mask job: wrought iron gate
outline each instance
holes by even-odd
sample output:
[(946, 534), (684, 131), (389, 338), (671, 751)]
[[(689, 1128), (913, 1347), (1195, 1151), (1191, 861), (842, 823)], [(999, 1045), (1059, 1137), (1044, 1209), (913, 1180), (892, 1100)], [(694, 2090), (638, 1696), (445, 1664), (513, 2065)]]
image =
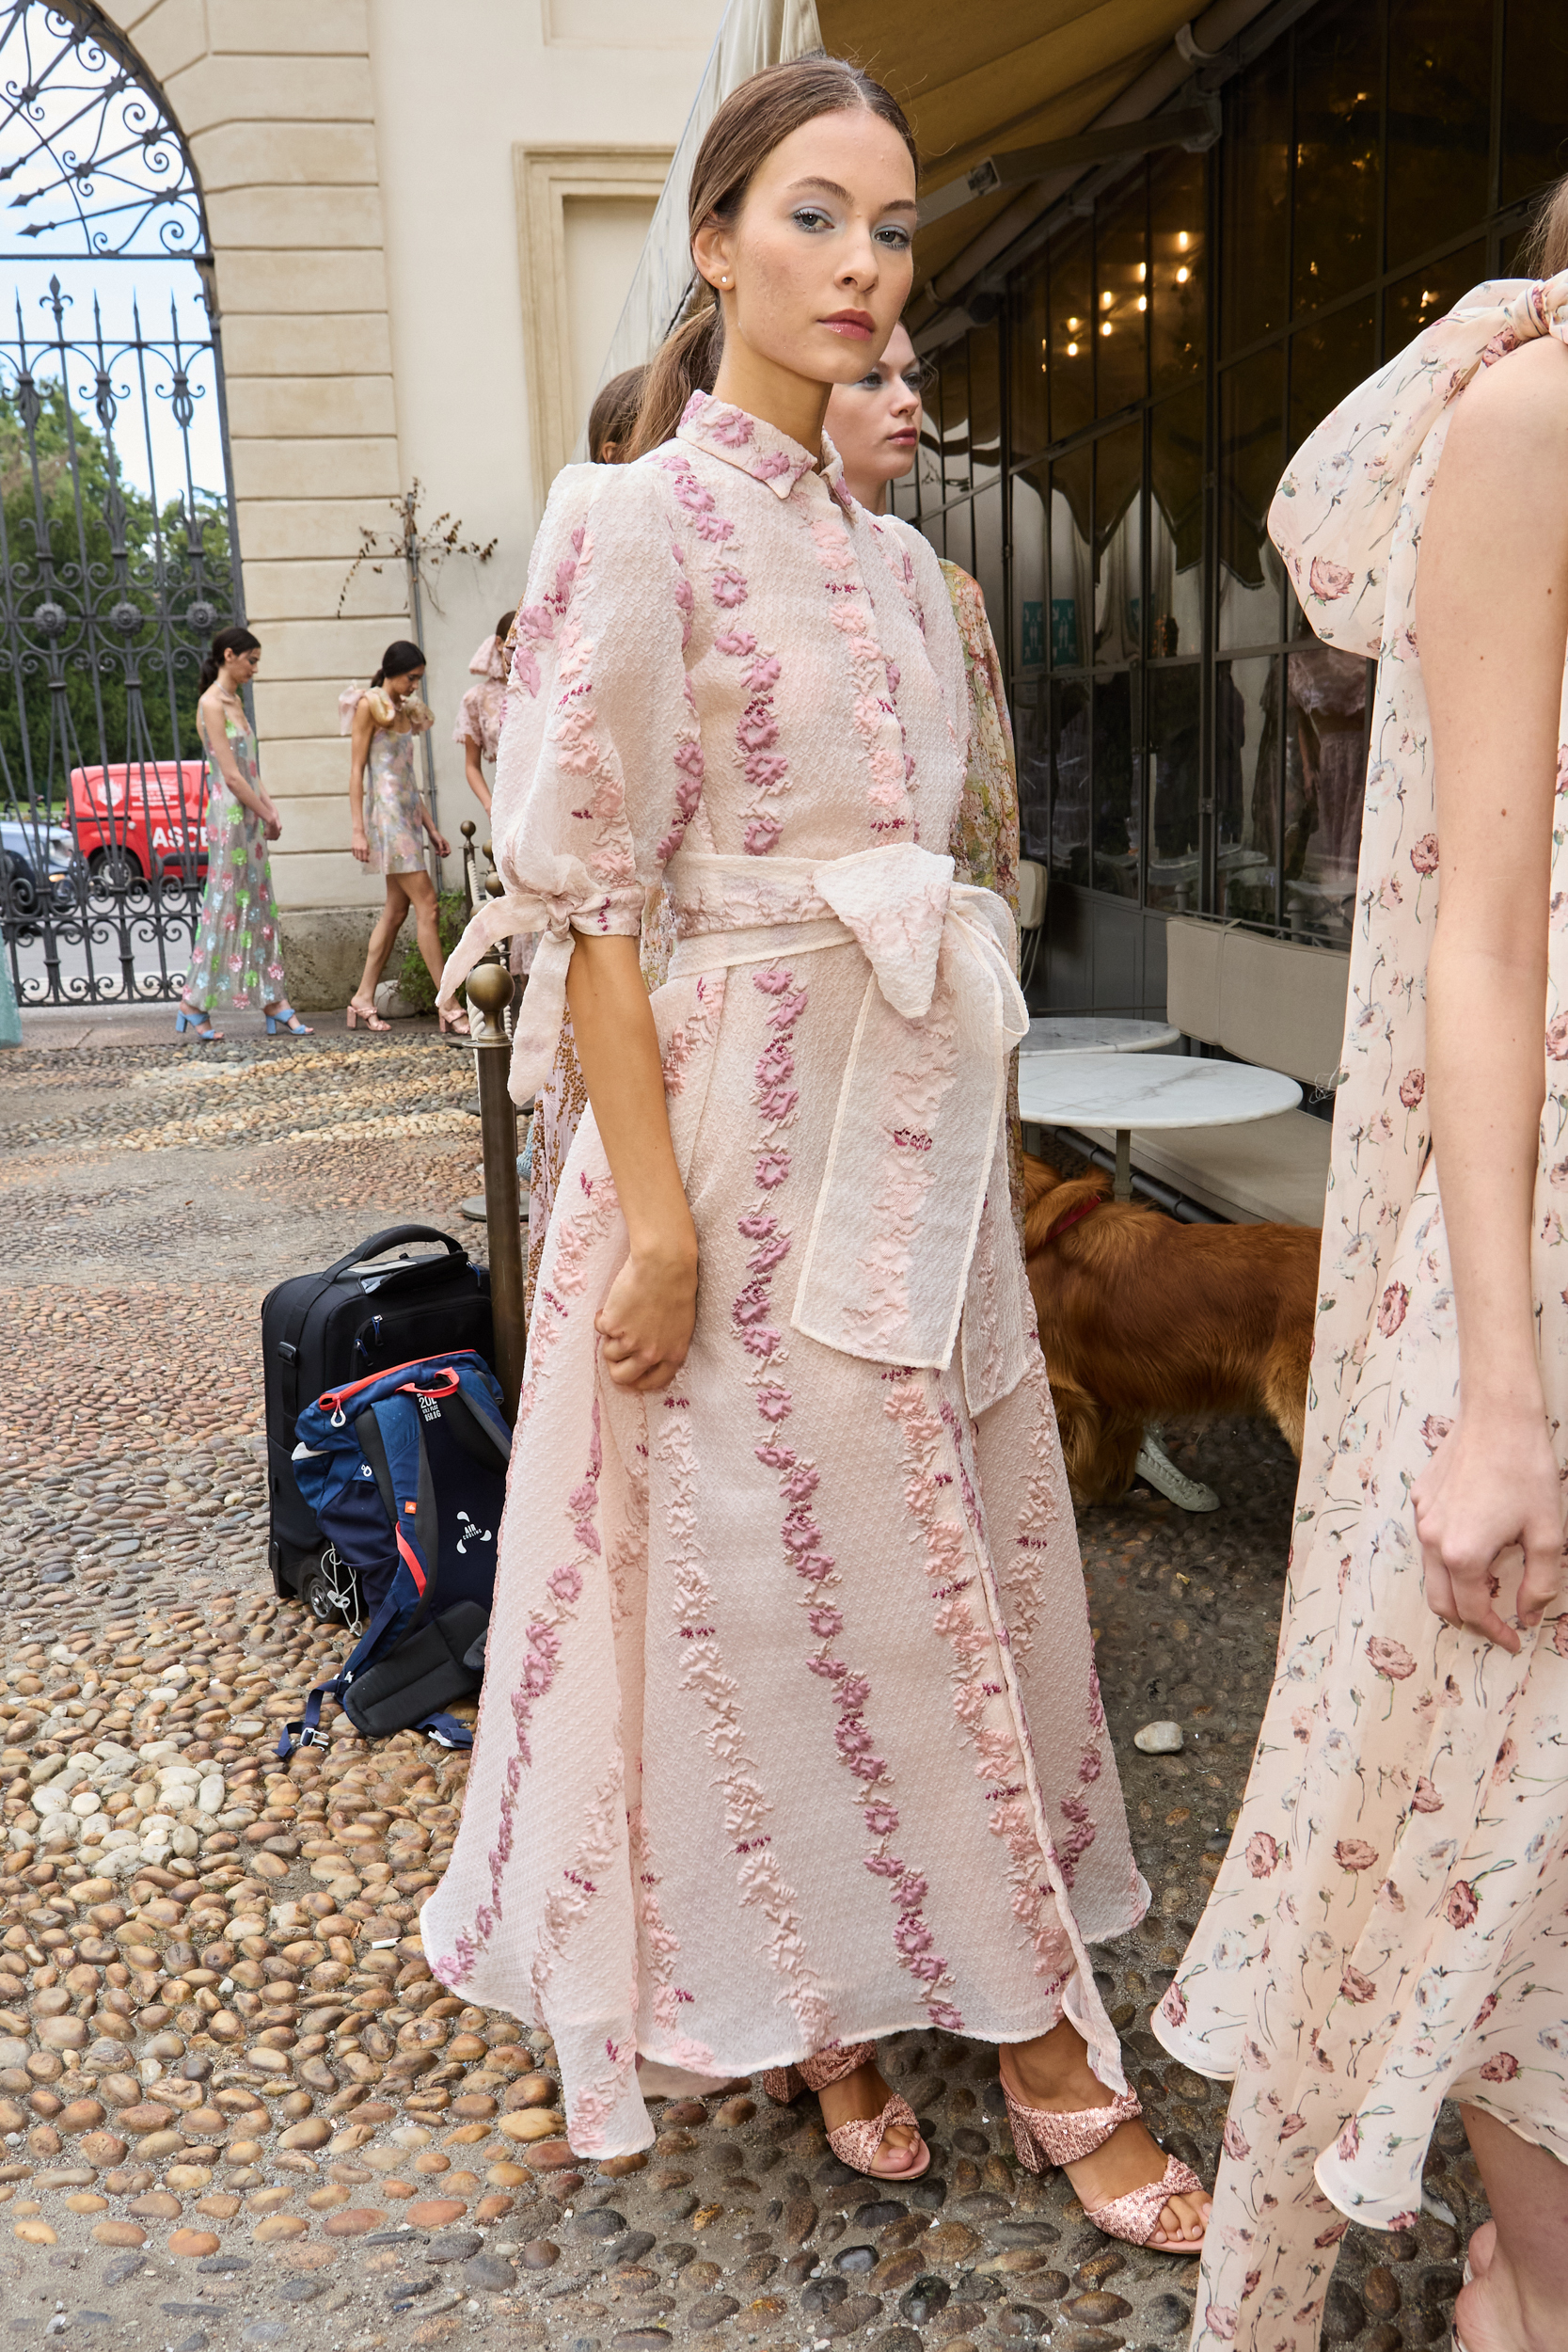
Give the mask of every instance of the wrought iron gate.
[(201, 199), (181, 139), (134, 56), (90, 7), (49, 8), (25, 0), (0, 10), (0, 182), (15, 187), (6, 211), (32, 249), (13, 254), (15, 337), (0, 335), (0, 936), (23, 1003), (147, 1000), (174, 995), (188, 961), (206, 873), (203, 773), (194, 719), (199, 664), (212, 633), (243, 613), (217, 325)]

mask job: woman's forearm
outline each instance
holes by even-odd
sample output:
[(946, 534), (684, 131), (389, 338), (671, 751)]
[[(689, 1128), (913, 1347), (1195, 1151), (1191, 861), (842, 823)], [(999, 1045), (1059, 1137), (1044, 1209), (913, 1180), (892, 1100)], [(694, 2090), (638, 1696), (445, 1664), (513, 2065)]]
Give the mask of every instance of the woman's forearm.
[(658, 1040), (634, 937), (578, 935), (566, 988), (579, 1064), (627, 1228), (633, 1257), (695, 1268), (695, 1232), (671, 1141)]
[(1533, 908), (1514, 925), (1515, 953), (1501, 946), (1510, 931), (1505, 909), (1496, 909), (1491, 941), (1477, 937), (1463, 880), (1440, 914), (1428, 969), (1428, 1102), (1452, 1275), (1466, 1412), (1541, 1406), (1530, 1269), (1530, 1224), (1544, 1085), (1542, 1040), (1545, 1015), (1545, 924)]

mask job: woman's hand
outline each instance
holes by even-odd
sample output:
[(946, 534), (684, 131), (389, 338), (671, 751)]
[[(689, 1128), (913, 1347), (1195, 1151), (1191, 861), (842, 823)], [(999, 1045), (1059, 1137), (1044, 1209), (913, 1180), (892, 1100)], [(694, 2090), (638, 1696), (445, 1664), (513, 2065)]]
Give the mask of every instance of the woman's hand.
[(370, 851), (367, 834), (361, 826), (356, 826), (354, 831), (352, 841), (352, 852), (355, 858), (362, 864), (368, 864)]
[(594, 1321), (602, 1339), (601, 1354), (610, 1378), (619, 1388), (651, 1393), (667, 1386), (684, 1363), (693, 1333), (697, 1289), (697, 1261), (694, 1234), (686, 1247), (631, 1254), (616, 1278)]
[(450, 842), (446, 836), (437, 831), (434, 824), (427, 820), (427, 831), (432, 844), (438, 857), (443, 859), (451, 855)]
[(266, 839), (270, 842), (277, 842), (280, 837), (282, 828), (280, 816), (276, 806), (269, 802), (266, 805), (263, 814), (263, 823)]
[(1460, 1419), (1413, 1489), (1417, 1532), (1421, 1544), (1428, 1605), (1450, 1625), (1464, 1625), (1515, 1654), (1522, 1648), (1519, 1635), (1505, 1620), (1510, 1614), (1532, 1629), (1560, 1591), (1563, 1570), (1563, 1516), (1561, 1486), (1541, 1404), (1504, 1410), (1479, 1410)]

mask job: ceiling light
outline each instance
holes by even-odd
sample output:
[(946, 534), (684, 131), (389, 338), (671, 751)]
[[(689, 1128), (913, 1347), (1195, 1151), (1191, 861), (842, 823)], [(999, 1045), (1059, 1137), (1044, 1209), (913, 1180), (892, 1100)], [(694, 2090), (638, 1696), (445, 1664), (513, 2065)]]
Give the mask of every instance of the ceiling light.
[(1076, 331), (1080, 326), (1081, 322), (1077, 316), (1068, 318), (1067, 324), (1069, 331)]
[(1137, 279), (1140, 284), (1145, 282), (1147, 278), (1147, 263), (1139, 262), (1137, 269)]
[(1067, 346), (1067, 356), (1075, 358), (1078, 354), (1078, 343), (1074, 341), (1069, 342)]
[(1141, 294), (1137, 298), (1137, 310), (1141, 312), (1147, 311), (1148, 306), (1148, 297)]
[(1184, 252), (1188, 247), (1189, 240), (1188, 231), (1180, 230), (1178, 236), (1179, 248)]
[(1188, 282), (1190, 273), (1186, 265), (1181, 265), (1176, 273), (1176, 283), (1182, 284)]
[(1112, 291), (1104, 291), (1101, 298), (1102, 308), (1109, 310), (1112, 306), (1114, 297)]
[(1112, 322), (1108, 320), (1101, 323), (1101, 331), (1102, 337), (1109, 337), (1113, 331)]

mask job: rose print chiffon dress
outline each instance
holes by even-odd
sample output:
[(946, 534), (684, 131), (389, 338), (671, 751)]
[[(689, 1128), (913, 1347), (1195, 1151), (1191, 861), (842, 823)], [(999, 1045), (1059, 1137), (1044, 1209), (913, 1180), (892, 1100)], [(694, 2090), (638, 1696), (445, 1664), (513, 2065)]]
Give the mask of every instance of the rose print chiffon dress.
[[(1568, 2160), (1568, 1615), (1554, 1612), (1513, 1656), (1428, 1611), (1409, 1493), (1459, 1409), (1459, 1362), (1448, 1246), (1425, 1105), (1425, 976), (1442, 879), (1428, 714), (1416, 625), (1417, 550), (1453, 408), (1475, 374), (1543, 333), (1568, 337), (1568, 274), (1546, 284), (1483, 283), (1344, 402), (1302, 448), (1280, 485), (1269, 521), (1310, 624), (1326, 643), (1378, 661), (1348, 1003), (1295, 1531), (1275, 1681), (1239, 1820), (1205, 1915), (1153, 2024), (1164, 2044), (1197, 2072), (1235, 2079), (1204, 2260), (1194, 2344), (1311, 2352), (1346, 2217), (1386, 2231), (1415, 2221), (1429, 2138), (1443, 2099), (1465, 2101)], [(1568, 816), (1553, 828), (1545, 1082), (1531, 1248), (1546, 1412), (1568, 1476), (1568, 1248), (1563, 1228), (1568, 1144)], [(1568, 791), (1568, 714), (1558, 787)]]
[(637, 936), (653, 884), (668, 888), (677, 946), (654, 998), (673, 1141), (702, 1252), (696, 1331), (682, 1373), (660, 1393), (626, 1394), (602, 1375), (593, 1319), (626, 1255), (625, 1229), (591, 1109), (577, 1125), (539, 1268), (476, 1747), (453, 1859), (421, 1915), (434, 1973), (466, 1998), (548, 2025), (561, 2058), (568, 2135), (578, 2153), (608, 2157), (650, 2144), (637, 2054), (722, 2079), (918, 2025), (1011, 2042), (1073, 2016), (1107, 2085), (1124, 2080), (1085, 1947), (1126, 1931), (1145, 1909), (1097, 1689), (1075, 1529), (1008, 1200), (1003, 1114), (1007, 1055), (1025, 1016), (1011, 973), (1011, 920), (994, 894), (953, 882), (946, 848), (965, 772), (965, 670), (937, 559), (868, 517), (803, 448), (701, 393), (671, 443), (630, 467), (568, 472), (552, 492), (519, 625), (493, 814), (504, 898), (478, 914), (448, 968), (449, 992), (488, 938), (543, 932), (515, 1034), (514, 1095), (542, 1084), (557, 1047), (573, 930)]
[[(264, 824), (232, 794), (215, 757), (207, 749), (205, 833), (208, 870), (184, 990), (187, 1002), (207, 1009), (278, 1003), (286, 994), (277, 914)], [(256, 739), (242, 717), (225, 714), (228, 744), (247, 784), (260, 789)]]

